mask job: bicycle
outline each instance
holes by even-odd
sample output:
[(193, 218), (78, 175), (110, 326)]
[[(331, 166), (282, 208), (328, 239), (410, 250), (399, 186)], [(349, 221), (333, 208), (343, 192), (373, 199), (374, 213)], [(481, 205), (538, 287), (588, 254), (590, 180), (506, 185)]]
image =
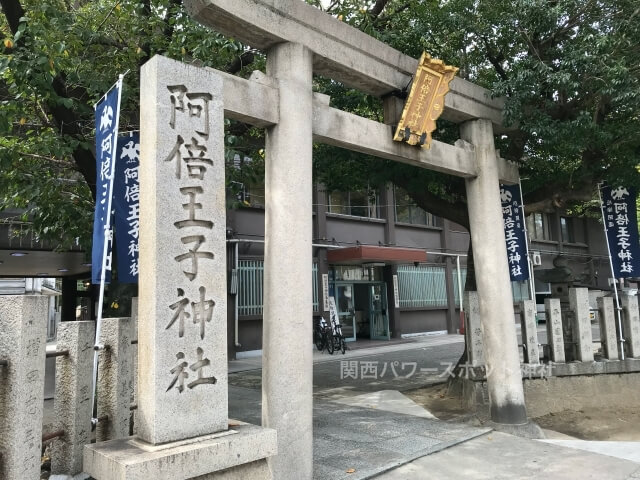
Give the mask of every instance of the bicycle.
[(329, 354), (333, 354), (334, 348), (333, 341), (328, 340), (331, 333), (330, 329), (325, 320), (321, 317), (314, 325), (314, 343), (317, 349), (321, 351), (326, 348)]

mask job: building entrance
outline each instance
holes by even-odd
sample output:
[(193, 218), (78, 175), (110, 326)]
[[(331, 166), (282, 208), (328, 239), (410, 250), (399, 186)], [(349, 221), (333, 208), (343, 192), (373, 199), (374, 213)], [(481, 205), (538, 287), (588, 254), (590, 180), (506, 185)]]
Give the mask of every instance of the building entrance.
[(342, 331), (347, 341), (354, 341), (358, 339), (371, 339), (386, 340), (390, 338), (386, 288), (386, 282), (350, 282), (336, 281), (334, 288), (336, 295), (336, 305), (340, 322), (342, 326)]

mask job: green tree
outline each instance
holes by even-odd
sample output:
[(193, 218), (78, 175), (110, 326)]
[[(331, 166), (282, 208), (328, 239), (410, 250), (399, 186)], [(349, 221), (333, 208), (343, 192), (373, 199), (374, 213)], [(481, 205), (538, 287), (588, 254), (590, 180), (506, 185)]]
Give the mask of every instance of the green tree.
[[(529, 211), (566, 208), (592, 200), (596, 182), (606, 180), (638, 186), (637, 154), (640, 149), (639, 105), (640, 35), (639, 9), (633, 0), (495, 0), (375, 0), (308, 0), (320, 8), (415, 58), (424, 50), (460, 68), (460, 75), (484, 86), (507, 99), (505, 117), (512, 130), (495, 138), (503, 156), (519, 163)], [(138, 127), (138, 67), (156, 53), (242, 75), (263, 66), (264, 56), (190, 21), (179, 0), (137, 1), (0, 0), (4, 17), (0, 21), (3, 54), (0, 61), (0, 208), (22, 207), (33, 220), (36, 233), (59, 242), (61, 248), (78, 238), (88, 248), (95, 181), (92, 105), (114, 82), (118, 73), (128, 70), (123, 100), (122, 129)], [(316, 177), (331, 189), (375, 185), (391, 181), (408, 191), (418, 205), (434, 214), (468, 226), (463, 182), (457, 178), (318, 145), (314, 157)], [(248, 183), (261, 173), (262, 132), (240, 123), (227, 123), (228, 160), (252, 158), (251, 167), (227, 169), (230, 182)], [(335, 106), (381, 120), (381, 101), (331, 81), (317, 77), (314, 88), (331, 95)], [(457, 138), (457, 126), (441, 121), (434, 137), (450, 143)]]
[[(144, 1), (126, 1), (0, 0), (3, 14), (0, 18), (1, 57), (0, 66), (0, 211), (10, 208), (22, 209), (24, 219), (32, 220), (34, 233), (63, 249), (77, 243), (90, 250), (96, 172), (94, 138), (93, 105), (113, 85), (119, 73), (130, 72), (125, 78), (120, 125), (121, 132), (138, 128), (139, 68), (153, 55), (160, 54), (183, 61), (209, 66), (235, 73), (242, 73), (243, 66), (254, 61), (254, 53), (237, 42), (218, 35), (198, 25), (187, 16), (181, 2), (176, 0)], [(226, 139), (232, 159), (236, 150), (258, 149), (249, 128), (228, 122)], [(240, 133), (246, 138), (241, 146), (238, 140)]]

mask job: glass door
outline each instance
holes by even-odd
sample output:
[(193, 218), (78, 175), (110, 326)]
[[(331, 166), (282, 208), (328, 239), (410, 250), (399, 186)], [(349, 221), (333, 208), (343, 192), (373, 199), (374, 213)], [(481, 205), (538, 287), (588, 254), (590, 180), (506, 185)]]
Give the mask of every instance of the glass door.
[(370, 284), (370, 316), (369, 314), (371, 339), (384, 340), (389, 340), (390, 338), (388, 314), (387, 304), (386, 287), (386, 283)]
[(356, 337), (355, 316), (353, 290), (353, 284), (336, 284), (336, 301), (339, 321), (342, 327), (342, 332), (346, 340), (351, 341), (355, 341)]

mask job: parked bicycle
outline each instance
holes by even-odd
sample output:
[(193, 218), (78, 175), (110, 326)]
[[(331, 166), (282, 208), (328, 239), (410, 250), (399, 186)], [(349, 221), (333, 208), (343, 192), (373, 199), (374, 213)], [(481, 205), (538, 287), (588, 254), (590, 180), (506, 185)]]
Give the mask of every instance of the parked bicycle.
[(347, 348), (345, 340), (339, 323), (332, 321), (332, 326), (329, 326), (324, 318), (320, 317), (314, 324), (314, 344), (319, 351), (326, 349), (329, 354), (333, 354), (336, 351), (340, 351), (344, 354)]
[(331, 329), (328, 325), (323, 317), (320, 317), (314, 324), (314, 343), (316, 347), (319, 351), (323, 351), (325, 348), (331, 355), (334, 350), (332, 341), (330, 341), (331, 337)]

